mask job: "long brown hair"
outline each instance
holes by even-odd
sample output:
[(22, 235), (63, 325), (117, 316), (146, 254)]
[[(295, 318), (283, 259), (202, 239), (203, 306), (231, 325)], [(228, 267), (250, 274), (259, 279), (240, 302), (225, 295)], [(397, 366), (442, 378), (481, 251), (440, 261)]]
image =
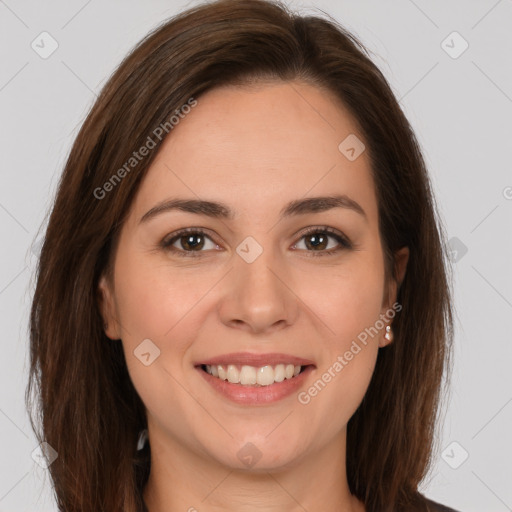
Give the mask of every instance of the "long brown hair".
[[(150, 470), (150, 450), (136, 451), (138, 433), (146, 427), (145, 408), (128, 375), (121, 342), (108, 340), (104, 332), (97, 291), (99, 278), (110, 270), (117, 236), (141, 182), (167, 133), (172, 136), (169, 119), (193, 98), (200, 102), (201, 94), (217, 86), (251, 84), (262, 80), (301, 81), (334, 93), (353, 116), (365, 138), (378, 200), (379, 226), (388, 277), (396, 277), (393, 255), (400, 247), (410, 247), (409, 266), (396, 298), (403, 308), (393, 321), (394, 342), (379, 351), (376, 367), (366, 395), (348, 425), (347, 472), (350, 491), (365, 503), (367, 512), (418, 510), (425, 502), (417, 487), (430, 467), (442, 395), (443, 371), (450, 366), (452, 335), (451, 286), (444, 231), (436, 207), (427, 171), (417, 140), (388, 83), (358, 39), (329, 17), (295, 15), (283, 4), (261, 0), (221, 0), (192, 8), (158, 26), (131, 51), (107, 82), (85, 120), (69, 154), (52, 209), (40, 255), (30, 319), (30, 375), (26, 393), (27, 408), (31, 408), (33, 391), (37, 396), (37, 414), (30, 413), (32, 427), (40, 442), (47, 441), (59, 454), (49, 468), (59, 510), (67, 512), (135, 512), (143, 509), (142, 491)], [(156, 147), (135, 164), (127, 166), (135, 151), (147, 144), (149, 136)]]

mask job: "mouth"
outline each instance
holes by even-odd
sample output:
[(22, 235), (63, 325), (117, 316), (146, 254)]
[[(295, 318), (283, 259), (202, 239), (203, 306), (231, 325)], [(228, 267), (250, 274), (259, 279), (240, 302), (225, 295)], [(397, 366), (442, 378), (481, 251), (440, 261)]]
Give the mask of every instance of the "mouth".
[(209, 384), (222, 395), (240, 404), (252, 405), (265, 404), (279, 400), (291, 394), (304, 384), (306, 378), (316, 367), (311, 361), (284, 354), (272, 354), (262, 355), (237, 353), (214, 358), (195, 365), (195, 367)]
[(295, 365), (291, 364), (264, 365), (259, 367), (247, 365), (236, 365), (232, 364), (226, 365), (201, 365), (200, 368), (205, 372), (218, 379), (243, 386), (254, 386), (256, 387), (269, 386), (273, 384), (282, 382), (286, 379), (292, 379), (296, 377), (306, 369), (308, 365)]

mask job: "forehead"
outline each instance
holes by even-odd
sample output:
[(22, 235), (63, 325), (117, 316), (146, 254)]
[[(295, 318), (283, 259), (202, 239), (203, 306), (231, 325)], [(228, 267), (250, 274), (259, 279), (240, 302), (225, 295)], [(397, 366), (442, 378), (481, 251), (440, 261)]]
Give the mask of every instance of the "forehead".
[(367, 152), (363, 151), (355, 160), (348, 159), (339, 146), (348, 137), (356, 137), (363, 143), (363, 137), (355, 120), (334, 95), (310, 85), (297, 82), (264, 83), (254, 87), (224, 87), (211, 90), (197, 98), (197, 105), (176, 124), (163, 143), (142, 184), (137, 197), (135, 208), (138, 212), (158, 201), (173, 196), (218, 200), (230, 203), (235, 211), (268, 209), (274, 206), (277, 213), (285, 202), (309, 195), (348, 194), (362, 204), (370, 216), (376, 213), (375, 197)]

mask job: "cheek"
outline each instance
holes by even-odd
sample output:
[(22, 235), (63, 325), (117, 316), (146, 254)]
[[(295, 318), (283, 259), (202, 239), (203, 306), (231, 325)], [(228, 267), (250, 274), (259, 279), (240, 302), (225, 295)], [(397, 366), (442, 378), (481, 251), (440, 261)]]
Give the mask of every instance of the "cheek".
[(379, 254), (375, 249), (375, 253), (368, 252), (358, 258), (358, 263), (334, 271), (330, 280), (325, 281), (324, 293), (312, 298), (312, 304), (321, 304), (320, 316), (329, 329), (329, 334), (323, 337), (323, 355), (314, 386), (308, 390), (304, 400), (318, 400), (318, 407), (323, 408), (326, 415), (331, 407), (344, 417), (339, 420), (347, 421), (355, 411), (365, 394), (373, 373), (379, 349), (378, 340), (382, 335), (380, 318), (384, 285), (383, 263), (372, 254)]
[(357, 338), (360, 333), (375, 325), (381, 312), (384, 287), (384, 272), (382, 263), (368, 252), (364, 257), (358, 257), (353, 265), (347, 265), (332, 272), (328, 279), (323, 280), (323, 287), (315, 289), (314, 294), (311, 294), (311, 302), (317, 310), (319, 314), (329, 328), (330, 334), (328, 338), (335, 346), (337, 350), (347, 350), (351, 340)]
[[(116, 263), (116, 285), (117, 313), (121, 324), (122, 342), (129, 375), (141, 399), (154, 416), (164, 418), (166, 422), (175, 423), (171, 411), (183, 409), (183, 404), (190, 400), (190, 396), (179, 384), (183, 379), (183, 363), (187, 350), (196, 336), (200, 324), (195, 317), (196, 311), (195, 306), (208, 289), (208, 282), (201, 286), (197, 284), (187, 286), (179, 272), (174, 272), (170, 275), (169, 268), (161, 265), (150, 264), (141, 257), (129, 256), (130, 250), (125, 250), (126, 256), (120, 257)], [(145, 365), (143, 356), (149, 354)]]
[[(332, 418), (327, 422), (322, 422), (324, 431), (322, 439), (326, 439), (337, 434), (340, 428), (346, 425), (358, 408), (366, 393), (373, 374), (378, 353), (377, 337), (368, 336), (364, 331), (368, 316), (360, 313), (351, 317), (346, 312), (335, 326), (337, 330), (337, 337), (331, 342), (324, 345), (324, 357), (309, 388), (305, 389), (298, 397), (300, 404), (310, 411), (310, 417), (323, 418)], [(361, 336), (362, 332), (366, 337)]]
[(348, 350), (344, 352), (321, 378), (322, 381), (330, 378), (328, 393), (325, 398), (324, 405), (325, 414), (329, 414), (329, 410), (336, 411), (338, 418), (338, 424), (345, 425), (356, 411), (365, 395), (372, 377), (378, 352), (375, 344), (366, 346), (356, 341)]
[[(212, 285), (212, 279), (207, 276), (187, 274), (171, 268), (168, 264), (156, 263), (142, 254), (138, 257), (127, 249), (116, 263), (116, 282), (117, 314), (121, 323), (122, 341), (129, 373), (134, 384), (145, 403), (150, 404), (155, 400), (154, 389), (181, 389), (172, 377), (182, 379), (188, 368), (188, 351), (200, 334), (202, 323), (199, 316), (204, 315), (205, 296)], [(150, 352), (149, 360), (153, 361), (146, 367), (139, 356)], [(169, 396), (164, 402), (170, 403), (176, 398)], [(152, 405), (155, 410), (160, 405), (157, 399)]]
[(207, 288), (207, 282), (203, 287), (197, 279), (192, 283), (189, 279), (185, 279), (179, 271), (170, 272), (170, 267), (160, 263), (154, 264), (151, 259), (143, 256), (120, 258), (116, 265), (116, 293), (118, 314), (128, 339), (151, 338), (162, 340), (180, 327), (180, 323), (199, 301)]

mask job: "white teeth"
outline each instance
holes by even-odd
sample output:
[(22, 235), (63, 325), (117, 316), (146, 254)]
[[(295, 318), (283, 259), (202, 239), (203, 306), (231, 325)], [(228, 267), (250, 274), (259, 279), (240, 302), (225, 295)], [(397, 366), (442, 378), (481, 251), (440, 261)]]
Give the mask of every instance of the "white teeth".
[(241, 369), (240, 374), (239, 383), (245, 385), (253, 385), (257, 383), (257, 375), (256, 368), (249, 366), (244, 365)]
[(301, 365), (294, 366), (293, 364), (279, 364), (274, 367), (267, 365), (260, 367), (255, 367), (247, 365), (243, 365), (239, 371), (237, 365), (206, 365), (206, 370), (209, 374), (222, 380), (226, 380), (232, 383), (238, 383), (242, 385), (252, 385), (267, 386), (276, 382), (278, 383), (296, 376), (301, 372)]
[(277, 382), (282, 382), (285, 378), (285, 367), (283, 364), (279, 364), (275, 367), (274, 372), (274, 381)]
[(258, 369), (257, 374), (257, 383), (263, 386), (267, 386), (274, 383), (274, 369), (270, 366), (263, 366)]
[(227, 372), (227, 380), (232, 383), (239, 383), (240, 379), (239, 380), (240, 374), (240, 373), (236, 367), (236, 366), (232, 365), (228, 365)]
[(217, 366), (218, 372), (218, 378), (220, 378), (222, 380), (227, 380), (227, 375), (226, 371), (221, 365)]

